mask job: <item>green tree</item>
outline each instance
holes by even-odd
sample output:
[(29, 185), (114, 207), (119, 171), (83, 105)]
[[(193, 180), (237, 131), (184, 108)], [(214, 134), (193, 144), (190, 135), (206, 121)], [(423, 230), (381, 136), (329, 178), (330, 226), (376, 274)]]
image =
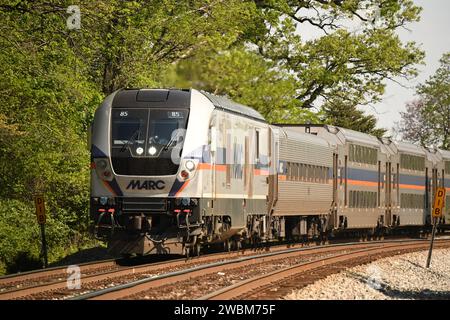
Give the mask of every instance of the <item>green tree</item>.
[[(420, 9), (409, 0), (401, 0), (329, 1), (325, 0), (300, 1), (284, 0), (280, 1), (265, 0), (257, 2), (264, 16), (270, 24), (270, 28), (266, 34), (258, 39), (258, 50), (265, 58), (277, 61), (278, 65), (298, 78), (297, 98), (305, 108), (320, 107), (324, 101), (337, 98), (347, 104), (354, 106), (378, 101), (383, 93), (386, 80), (401, 77), (408, 79), (416, 74), (415, 64), (421, 61), (424, 54), (411, 42), (403, 44), (394, 31), (399, 27), (419, 19)], [(321, 31), (324, 35), (312, 40), (303, 40), (296, 31), (307, 24)]]
[[(402, 44), (394, 32), (396, 28), (418, 19), (420, 10), (409, 0), (328, 1), (324, 0), (293, 1), (205, 0), (77, 1), (81, 14), (81, 29), (69, 30), (67, 26), (69, 0), (44, 1), (4, 0), (0, 3), (0, 166), (0, 238), (15, 245), (0, 245), (0, 257), (4, 265), (11, 264), (28, 243), (35, 241), (36, 226), (33, 219), (32, 194), (38, 192), (45, 192), (49, 216), (52, 252), (59, 252), (82, 245), (87, 241), (89, 185), (89, 152), (86, 147), (86, 132), (96, 107), (106, 95), (121, 87), (154, 87), (162, 84), (192, 86), (229, 96), (240, 102), (256, 108), (272, 122), (319, 122), (324, 117), (320, 108), (334, 105), (356, 106), (378, 99), (384, 88), (383, 80), (399, 76), (409, 77), (415, 74), (414, 64), (421, 61), (422, 54), (413, 43)], [(323, 31), (323, 36), (310, 40), (303, 40), (295, 30), (307, 24)], [(349, 21), (360, 23), (359, 31), (353, 31), (351, 27), (338, 27)], [(36, 256), (36, 250), (30, 247), (30, 256)]]
[(424, 84), (419, 85), (417, 89), (418, 99), (406, 105), (406, 112), (401, 112), (402, 120), (399, 125), (399, 131), (404, 139), (426, 146), (434, 145), (444, 149), (450, 150), (450, 53), (445, 53), (440, 60), (440, 65), (436, 71)]
[(382, 138), (386, 132), (386, 129), (376, 128), (376, 124), (377, 120), (374, 116), (370, 115), (365, 115), (363, 111), (359, 110), (356, 106), (347, 105), (344, 103), (336, 103), (331, 104), (325, 104), (323, 107), (323, 114), (322, 121), (333, 125), (358, 131), (373, 135)]
[(320, 121), (316, 114), (306, 109), (299, 108), (299, 101), (295, 99), (296, 81), (292, 75), (283, 73), (276, 69), (273, 63), (264, 59), (259, 55), (242, 47), (238, 47), (218, 53), (211, 57), (200, 56), (174, 65), (163, 82), (168, 86), (199, 88), (220, 95), (226, 95), (238, 102), (256, 109), (263, 114), (268, 121), (279, 122), (305, 121), (306, 119), (315, 124)]
[[(0, 239), (14, 243), (12, 239), (22, 239), (20, 244), (0, 247), (0, 267), (11, 264), (28, 243), (35, 241), (36, 229), (32, 201), (33, 193), (41, 192), (45, 194), (49, 221), (49, 233), (56, 232), (56, 226), (65, 227), (60, 237), (51, 242), (51, 254), (82, 245), (87, 241), (89, 188), (89, 152), (86, 145), (86, 132), (94, 111), (105, 95), (121, 87), (134, 86), (152, 87), (157, 85), (168, 67), (173, 63), (196, 55), (200, 52), (219, 50), (239, 41), (248, 28), (252, 28), (252, 18), (256, 5), (235, 0), (187, 1), (92, 1), (82, 0), (77, 3), (81, 10), (81, 29), (69, 30), (65, 24), (70, 15), (66, 10), (72, 2), (67, 0), (43, 1), (4, 0), (0, 4), (0, 133), (0, 200), (2, 207), (0, 222)], [(11, 226), (11, 216), (21, 217), (15, 225)], [(30, 246), (30, 257), (36, 257), (35, 250)]]
[[(397, 77), (408, 79), (416, 75), (415, 65), (422, 61), (423, 54), (413, 42), (403, 44), (395, 33), (396, 29), (419, 19), (420, 9), (409, 0), (322, 1), (318, 0), (301, 1), (285, 0), (278, 1), (268, 0), (254, 1), (258, 10), (254, 15), (251, 31), (243, 34), (243, 45), (239, 42), (232, 44), (232, 48), (220, 51), (216, 54), (197, 55), (194, 59), (180, 62), (181, 66), (177, 71), (190, 70), (177, 74), (185, 80), (171, 83), (183, 83), (187, 86), (192, 85), (205, 89), (227, 94), (232, 98), (256, 108), (271, 121), (294, 122), (317, 121), (321, 117), (308, 109), (319, 111), (324, 107), (329, 110), (331, 100), (338, 100), (341, 109), (348, 104), (351, 113), (355, 105), (364, 105), (378, 101), (384, 92), (385, 81)], [(306, 25), (323, 34), (312, 40), (303, 40), (298, 31)], [(250, 59), (255, 67), (247, 67), (246, 63)], [(244, 76), (248, 71), (251, 79)], [(251, 90), (240, 89), (250, 87)], [(261, 101), (261, 97), (269, 102)], [(259, 71), (255, 75), (255, 68)]]

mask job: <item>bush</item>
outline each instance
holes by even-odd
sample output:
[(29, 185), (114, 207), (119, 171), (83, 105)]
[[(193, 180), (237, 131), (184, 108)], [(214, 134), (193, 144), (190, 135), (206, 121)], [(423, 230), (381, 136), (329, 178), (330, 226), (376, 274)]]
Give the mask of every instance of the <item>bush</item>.
[[(35, 209), (33, 204), (24, 202), (17, 200), (0, 200), (0, 273), (22, 272), (33, 269), (42, 265), (40, 262), (41, 240), (40, 228), (37, 222), (35, 214)], [(52, 215), (47, 213), (46, 236), (48, 249), (49, 261), (54, 261), (64, 255), (71, 248), (73, 234), (67, 225), (53, 218)]]

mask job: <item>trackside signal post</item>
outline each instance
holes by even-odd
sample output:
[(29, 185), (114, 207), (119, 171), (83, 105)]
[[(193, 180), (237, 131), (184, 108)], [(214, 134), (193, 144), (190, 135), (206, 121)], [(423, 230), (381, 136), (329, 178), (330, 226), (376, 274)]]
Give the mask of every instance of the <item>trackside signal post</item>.
[(44, 267), (47, 268), (48, 264), (47, 243), (46, 244), (45, 229), (46, 218), (45, 211), (45, 207), (44, 196), (42, 195), (35, 195), (34, 198), (36, 210), (37, 221), (40, 225), (42, 241), (41, 252), (44, 258)]
[(433, 245), (436, 229), (437, 220), (442, 216), (443, 209), (445, 204), (445, 199), (446, 189), (442, 187), (438, 187), (436, 191), (434, 201), (432, 215), (433, 227), (432, 231), (432, 235), (430, 243), (430, 247), (426, 264), (426, 268), (429, 268), (431, 260)]

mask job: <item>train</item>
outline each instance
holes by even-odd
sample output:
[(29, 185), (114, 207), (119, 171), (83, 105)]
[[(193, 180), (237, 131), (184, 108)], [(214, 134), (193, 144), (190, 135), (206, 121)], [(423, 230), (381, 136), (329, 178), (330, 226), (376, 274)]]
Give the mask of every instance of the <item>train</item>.
[[(427, 232), (431, 225), (432, 200), (438, 186), (450, 191), (450, 151), (421, 147), (330, 125), (294, 124), (271, 124), (257, 111), (225, 97), (194, 89), (120, 89), (108, 96), (96, 110), (89, 134), (91, 156), (90, 215), (95, 236), (107, 242), (110, 253), (125, 256), (133, 255), (178, 253), (197, 256), (204, 246), (219, 245), (228, 250), (241, 247), (243, 243), (261, 243), (290, 239), (323, 239), (348, 234), (378, 237), (399, 231)], [(448, 207), (437, 223), (442, 230), (450, 226), (450, 211)], [(445, 202), (450, 203), (449, 194)]]

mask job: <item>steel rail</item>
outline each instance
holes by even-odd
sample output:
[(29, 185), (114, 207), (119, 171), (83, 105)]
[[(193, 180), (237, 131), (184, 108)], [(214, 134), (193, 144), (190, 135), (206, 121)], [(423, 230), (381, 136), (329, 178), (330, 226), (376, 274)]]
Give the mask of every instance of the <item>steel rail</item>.
[(266, 253), (239, 258), (227, 261), (215, 262), (202, 265), (182, 270), (172, 272), (168, 272), (163, 274), (142, 279), (84, 294), (69, 298), (69, 300), (104, 299), (121, 298), (164, 284), (164, 280), (170, 278), (174, 281), (184, 280), (188, 274), (191, 277), (195, 275), (205, 275), (203, 271), (208, 270), (208, 273), (214, 272), (219, 268), (226, 266), (235, 266), (253, 260), (263, 260), (267, 258), (296, 253), (300, 252), (307, 253), (314, 250), (326, 252), (329, 249), (342, 250), (342, 248), (350, 246), (355, 247), (359, 246), (382, 247), (386, 248), (390, 245), (395, 246), (396, 244), (408, 242), (428, 242), (424, 239), (418, 239), (416, 240), (396, 240), (384, 241), (343, 243), (312, 247), (295, 248)]
[[(370, 255), (393, 252), (400, 250), (415, 249), (422, 248), (426, 249), (427, 243), (412, 243), (408, 244), (400, 244), (390, 247), (382, 247), (370, 248), (349, 252), (351, 253), (339, 254), (335, 255), (297, 264), (259, 276), (247, 279), (205, 295), (196, 300), (228, 300), (242, 296), (256, 290), (269, 286), (293, 276), (322, 267), (330, 266), (338, 263), (356, 259)], [(442, 240), (439, 244), (443, 244)]]

